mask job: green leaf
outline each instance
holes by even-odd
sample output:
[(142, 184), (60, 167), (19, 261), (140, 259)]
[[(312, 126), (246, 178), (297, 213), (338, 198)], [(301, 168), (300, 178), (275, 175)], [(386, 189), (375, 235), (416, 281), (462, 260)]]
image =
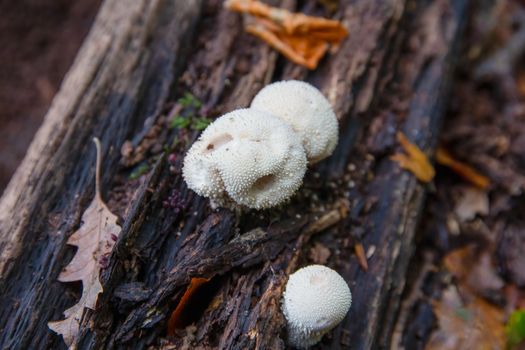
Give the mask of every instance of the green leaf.
[(132, 180), (139, 178), (142, 175), (148, 172), (149, 170), (149, 165), (144, 163), (135, 168), (129, 176), (129, 179)]
[(211, 120), (204, 118), (198, 118), (193, 121), (192, 126), (193, 129), (198, 131), (203, 130), (211, 123)]
[(177, 128), (181, 129), (186, 128), (191, 124), (191, 122), (190, 118), (186, 118), (182, 116), (178, 115), (171, 121), (170, 126), (170, 128)]
[(187, 93), (184, 93), (183, 97), (179, 98), (178, 103), (184, 107), (189, 108), (187, 107), (199, 108), (203, 105), (202, 104), (200, 100), (190, 93), (186, 92)]
[(513, 349), (525, 340), (525, 309), (520, 309), (522, 310), (517, 310), (512, 313), (505, 327), (505, 331), (507, 336), (507, 349)]

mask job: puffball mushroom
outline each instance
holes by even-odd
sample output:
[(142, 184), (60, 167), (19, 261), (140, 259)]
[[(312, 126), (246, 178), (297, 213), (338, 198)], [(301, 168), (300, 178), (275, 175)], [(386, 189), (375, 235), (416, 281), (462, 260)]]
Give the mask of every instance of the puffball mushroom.
[(324, 335), (344, 319), (351, 305), (352, 298), (350, 290), (344, 279), (335, 271), (325, 266), (319, 265), (311, 265), (298, 270), (290, 276), (286, 286), (282, 303), (282, 310), (287, 321), (288, 329), (288, 343), (298, 348), (307, 348), (319, 342)]
[(251, 108), (271, 113), (288, 122), (301, 137), (309, 162), (313, 164), (331, 155), (338, 141), (338, 121), (330, 103), (317, 88), (305, 82), (294, 80), (273, 83), (263, 88), (254, 98), (251, 104)]
[(192, 146), (184, 159), (183, 176), (189, 187), (199, 194), (210, 198), (215, 205), (229, 206), (232, 202), (252, 208), (261, 209), (278, 205), (293, 195), (301, 185), (307, 166), (306, 156), (299, 137), (287, 123), (268, 113), (251, 109), (238, 109), (222, 116), (207, 127), (198, 140)]

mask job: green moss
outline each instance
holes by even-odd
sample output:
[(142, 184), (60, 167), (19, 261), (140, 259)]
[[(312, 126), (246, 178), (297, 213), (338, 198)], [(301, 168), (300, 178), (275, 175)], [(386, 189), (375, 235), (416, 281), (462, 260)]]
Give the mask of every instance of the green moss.
[(191, 107), (195, 108), (199, 108), (202, 106), (202, 102), (192, 94), (189, 92), (185, 92), (184, 94), (177, 102), (184, 107), (188, 108)]
[(148, 172), (149, 171), (149, 167), (148, 164), (144, 163), (142, 164), (141, 164), (134, 169), (129, 176), (129, 179), (132, 180), (139, 178), (142, 175)]
[(199, 110), (202, 106), (202, 102), (192, 94), (186, 91), (182, 97), (177, 100), (177, 102), (182, 108), (179, 114), (173, 116), (170, 122), (170, 128), (185, 129), (189, 127), (194, 130), (201, 131), (205, 129), (211, 122), (210, 119), (199, 116)]
[(507, 349), (513, 349), (522, 343), (525, 339), (525, 309), (520, 309), (522, 310), (517, 310), (512, 313), (505, 327), (505, 331), (507, 336)]
[(177, 129), (187, 128), (191, 123), (191, 118), (187, 118), (179, 115), (177, 115), (171, 120), (170, 124), (170, 128), (179, 128)]
[(192, 126), (191, 124), (192, 129), (200, 131), (205, 129), (211, 122), (211, 120), (206, 118), (197, 118), (192, 120)]

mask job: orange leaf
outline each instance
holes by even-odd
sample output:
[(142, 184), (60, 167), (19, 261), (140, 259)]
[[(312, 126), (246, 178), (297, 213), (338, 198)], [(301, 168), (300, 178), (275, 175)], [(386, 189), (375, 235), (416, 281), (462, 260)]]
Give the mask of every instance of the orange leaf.
[(490, 180), (486, 177), (480, 174), (473, 168), (453, 158), (447, 150), (442, 147), (438, 147), (436, 154), (436, 162), (441, 165), (448, 167), (460, 176), (474, 185), (482, 189), (486, 189), (490, 185)]
[(169, 320), (168, 325), (168, 336), (173, 336), (176, 329), (183, 328), (184, 322), (181, 318), (182, 314), (186, 309), (190, 301), (196, 292), (203, 284), (207, 283), (211, 279), (207, 278), (203, 278), (197, 277), (196, 278), (192, 278), (185, 292), (181, 298), (175, 309), (172, 313)]
[(392, 155), (390, 159), (397, 162), (400, 167), (413, 173), (419, 181), (426, 183), (430, 182), (435, 177), (435, 170), (425, 154), (414, 144), (410, 142), (402, 132), (397, 132), (397, 139), (407, 154), (399, 153)]
[(518, 92), (519, 92), (521, 96), (525, 96), (525, 72), (522, 68), (517, 74), (516, 83)]
[(310, 69), (315, 69), (317, 66), (319, 61), (326, 52), (329, 46), (326, 42), (312, 38), (303, 38), (291, 36), (279, 31), (272, 31), (263, 25), (257, 24), (259, 25), (249, 25), (246, 27), (246, 31), (251, 34), (258, 37), (263, 40), (286, 57), (295, 63), (306, 67)]
[(361, 243), (357, 243), (354, 247), (355, 253), (358, 259), (359, 264), (361, 267), (365, 272), (368, 271), (368, 265), (366, 255), (362, 244)]
[(258, 37), (292, 61), (311, 69), (315, 69), (321, 59), (327, 51), (330, 45), (337, 46), (348, 34), (346, 28), (338, 21), (317, 17), (309, 16), (299, 13), (292, 13), (286, 10), (269, 6), (256, 0), (227, 0), (225, 5), (228, 9), (253, 16), (255, 24), (249, 24), (246, 28), (247, 32)]

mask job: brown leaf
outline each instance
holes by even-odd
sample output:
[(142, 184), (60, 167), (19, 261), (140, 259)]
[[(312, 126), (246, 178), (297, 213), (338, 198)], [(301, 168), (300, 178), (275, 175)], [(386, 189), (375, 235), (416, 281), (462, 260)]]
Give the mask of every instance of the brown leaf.
[(434, 178), (435, 170), (425, 154), (420, 150), (418, 146), (410, 142), (402, 132), (397, 132), (397, 139), (407, 154), (399, 153), (392, 155), (390, 159), (397, 162), (400, 167), (413, 173), (419, 181), (426, 183), (430, 182)]
[(453, 251), (444, 258), (445, 267), (457, 278), (460, 286), (466, 288), (471, 292), (481, 296), (485, 295), (489, 295), (491, 291), (499, 290), (503, 287), (504, 283), (497, 273), (493, 264), (489, 252), (485, 251), (480, 251), (474, 245), (470, 245)]
[(489, 202), (488, 195), (485, 191), (472, 187), (468, 187), (463, 189), (459, 198), (456, 204), (454, 211), (458, 218), (460, 222), (464, 222), (469, 221), (475, 218), (478, 214), (483, 216), (488, 214), (489, 210)]
[(78, 303), (64, 311), (65, 320), (48, 323), (49, 328), (61, 335), (68, 346), (72, 346), (76, 340), (85, 307), (95, 310), (98, 296), (103, 290), (99, 277), (100, 270), (106, 266), (113, 247), (121, 231), (121, 227), (117, 223), (117, 217), (107, 207), (101, 198), (100, 189), (100, 179), (101, 149), (99, 140), (95, 137), (94, 141), (97, 149), (96, 180), (96, 193), (93, 200), (82, 216), (82, 223), (79, 229), (70, 236), (67, 243), (79, 248), (71, 261), (59, 275), (58, 280), (62, 282), (82, 281), (82, 295)]
[(438, 302), (433, 303), (433, 308), (438, 320), (439, 328), (433, 332), (427, 345), (425, 350), (452, 350), (475, 349), (485, 349), (489, 350), (504, 349), (505, 343), (504, 318), (503, 311), (478, 297), (474, 297), (467, 302), (462, 300), (455, 286), (450, 286), (443, 294), (442, 299)]
[(322, 265), (326, 264), (331, 254), (331, 251), (324, 245), (318, 242), (310, 249), (310, 259), (311, 259), (313, 263)]
[(490, 181), (487, 177), (482, 175), (477, 171), (473, 168), (468, 165), (461, 162), (453, 158), (450, 154), (446, 149), (442, 147), (438, 147), (436, 154), (436, 162), (441, 165), (445, 166), (449, 168), (460, 176), (474, 185), (482, 189), (486, 188), (490, 185)]

